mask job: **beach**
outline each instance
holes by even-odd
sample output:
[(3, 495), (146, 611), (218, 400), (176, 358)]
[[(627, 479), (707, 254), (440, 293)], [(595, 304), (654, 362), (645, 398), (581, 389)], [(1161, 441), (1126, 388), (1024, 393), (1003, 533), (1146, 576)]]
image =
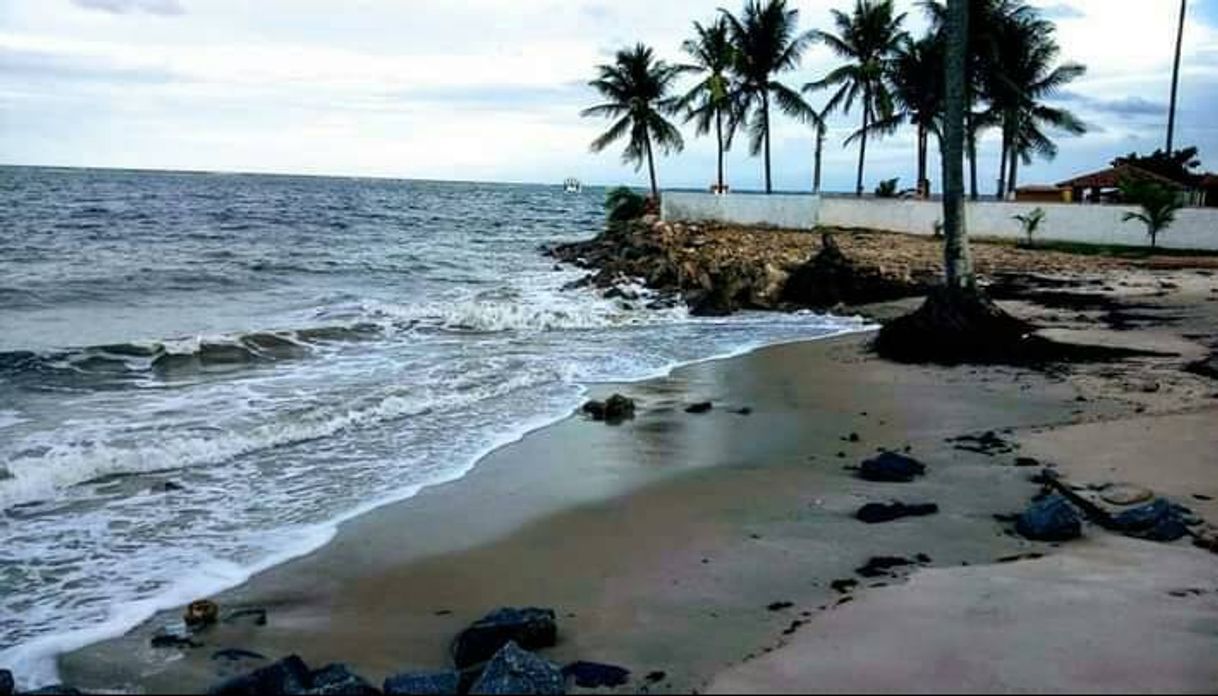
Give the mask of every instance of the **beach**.
[[(342, 661), (375, 684), (395, 672), (445, 669), (449, 640), (465, 626), (499, 606), (549, 606), (558, 615), (559, 643), (542, 654), (558, 663), (590, 659), (631, 669), (630, 691), (988, 690), (1035, 691), (1050, 689), (1212, 691), (1218, 680), (1212, 657), (1218, 650), (1218, 557), (1181, 541), (1171, 545), (1118, 537), (1088, 524), (1084, 540), (1057, 545), (1023, 540), (1008, 522), (1040, 490), (1015, 457), (1033, 457), (1080, 486), (1121, 483), (1143, 486), (1188, 506), (1210, 523), (1217, 519), (1218, 475), (1211, 453), (1217, 449), (1218, 384), (1181, 368), (1206, 355), (1218, 329), (1214, 276), (1203, 270), (1147, 271), (1123, 275), (1123, 287), (1093, 292), (1140, 302), (1174, 318), (1117, 330), (1086, 312), (1058, 318), (1054, 336), (1109, 340), (1132, 346), (1176, 346), (1175, 354), (1045, 371), (1011, 367), (897, 366), (868, 353), (869, 333), (773, 346), (743, 355), (681, 367), (666, 377), (635, 383), (594, 385), (591, 396), (625, 393), (639, 404), (635, 419), (613, 427), (575, 414), (490, 453), (463, 478), (348, 521), (319, 551), (258, 574), (250, 582), (214, 597), (224, 610), (267, 609), (267, 624), (221, 623), (198, 635), (203, 646), (186, 650), (149, 648), (151, 634), (180, 612), (166, 612), (124, 636), (68, 655), (60, 661), (64, 680), (80, 688), (197, 691), (266, 662), (213, 660), (217, 650), (240, 649), (275, 659), (294, 652), (315, 666)], [(928, 475), (908, 484), (862, 482), (852, 469), (879, 449), (907, 452), (928, 466)], [(869, 526), (853, 516), (865, 502), (937, 503), (939, 514)], [(855, 572), (873, 556), (900, 556), (911, 563), (869, 580)], [(1010, 445), (985, 452), (954, 439), (989, 432)], [(1009, 307), (1043, 322), (1062, 310), (1014, 301)], [(905, 310), (915, 300), (867, 308), (874, 317)], [(686, 405), (709, 399), (715, 406), (708, 414), (686, 413)]]

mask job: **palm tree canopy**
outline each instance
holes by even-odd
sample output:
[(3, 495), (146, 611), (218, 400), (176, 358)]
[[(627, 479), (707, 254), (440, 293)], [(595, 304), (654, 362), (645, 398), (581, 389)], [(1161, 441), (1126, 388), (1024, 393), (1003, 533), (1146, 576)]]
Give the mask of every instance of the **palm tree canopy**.
[(736, 48), (732, 71), (739, 83), (739, 106), (741, 117), (750, 125), (750, 152), (755, 155), (759, 153), (768, 127), (768, 118), (757, 118), (771, 97), (780, 110), (805, 122), (817, 123), (818, 115), (796, 92), (774, 79), (776, 75), (796, 68), (812, 40), (812, 34), (798, 32), (799, 10), (788, 8), (785, 0), (749, 0), (739, 18), (724, 9), (719, 10), (729, 26), (731, 42)]
[(697, 135), (707, 134), (714, 124), (717, 115), (727, 116), (725, 147), (730, 148), (736, 127), (743, 117), (739, 92), (733, 82), (731, 72), (737, 61), (737, 51), (731, 39), (730, 28), (726, 18), (720, 17), (708, 26), (694, 21), (695, 38), (687, 40), (682, 44), (682, 50), (694, 60), (693, 64), (681, 66), (682, 72), (697, 72), (703, 76), (689, 91), (676, 102), (677, 108), (686, 111), (686, 121), (694, 121)]
[(894, 110), (891, 115), (872, 124), (872, 129), (881, 134), (889, 134), (905, 123), (921, 127), (937, 135), (941, 132), (941, 122), (944, 98), (943, 74), (944, 70), (944, 43), (941, 35), (931, 34), (916, 40), (906, 37), (897, 48), (885, 76), (886, 87), (891, 96)]
[(650, 141), (666, 153), (683, 150), (684, 143), (679, 130), (664, 117), (676, 110), (676, 101), (668, 96), (682, 69), (655, 58), (653, 49), (640, 43), (630, 49), (623, 49), (616, 54), (614, 64), (597, 66), (598, 77), (588, 83), (607, 100), (584, 110), (580, 115), (616, 119), (609, 129), (592, 142), (591, 149), (598, 153), (623, 137), (628, 138), (622, 160), (635, 163), (637, 171), (646, 159)]
[[(833, 17), (837, 34), (818, 30), (814, 34), (815, 38), (826, 45), (838, 56), (848, 62), (834, 70), (822, 79), (805, 85), (804, 92), (810, 92), (832, 87), (838, 88), (825, 107), (829, 111), (840, 110), (848, 114), (857, 100), (867, 112), (868, 122), (885, 121), (891, 117), (893, 110), (893, 96), (885, 78), (892, 73), (892, 63), (909, 36), (901, 28), (906, 15), (896, 13), (892, 0), (857, 0), (850, 15), (833, 9)], [(851, 139), (862, 133), (856, 133)]]

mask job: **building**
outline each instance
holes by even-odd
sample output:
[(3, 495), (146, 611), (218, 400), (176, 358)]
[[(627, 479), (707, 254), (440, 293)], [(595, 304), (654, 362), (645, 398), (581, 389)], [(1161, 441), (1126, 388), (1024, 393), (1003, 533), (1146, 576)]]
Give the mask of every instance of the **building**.
[(1105, 169), (1081, 175), (1059, 183), (1052, 187), (1040, 186), (1021, 187), (1016, 191), (1015, 200), (1026, 202), (1120, 203), (1121, 199), (1120, 184), (1127, 180), (1148, 180), (1177, 191), (1182, 203), (1188, 206), (1201, 207), (1218, 207), (1218, 175), (1210, 173), (1199, 175), (1188, 175), (1185, 180), (1178, 180), (1129, 164), (1122, 164)]

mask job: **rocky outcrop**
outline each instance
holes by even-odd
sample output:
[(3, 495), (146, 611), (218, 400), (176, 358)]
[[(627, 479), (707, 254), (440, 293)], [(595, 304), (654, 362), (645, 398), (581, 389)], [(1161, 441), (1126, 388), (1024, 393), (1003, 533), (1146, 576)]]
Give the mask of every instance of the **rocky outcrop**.
[[(814, 237), (805, 233), (753, 230), (710, 230), (695, 224), (638, 221), (614, 225), (592, 240), (550, 247), (545, 253), (594, 272), (575, 284), (608, 290), (607, 295), (623, 296), (625, 292), (611, 290), (628, 281), (638, 280), (664, 298), (682, 298), (695, 316), (722, 316), (744, 309), (828, 309), (843, 303), (854, 304), (899, 298), (924, 293), (935, 276), (931, 273), (915, 274), (906, 266), (890, 268), (848, 259), (831, 235), (822, 235), (822, 247), (818, 249)], [(665, 306), (663, 298), (654, 306)]]
[(277, 662), (244, 675), (232, 678), (212, 688), (209, 692), (210, 696), (257, 696), (261, 694), (303, 694), (312, 686), (311, 674), (307, 666), (299, 656), (292, 655)]
[(883, 452), (876, 457), (864, 461), (861, 465), (859, 471), (859, 477), (867, 481), (906, 483), (925, 473), (926, 467), (920, 462), (908, 456), (892, 452)]
[(1081, 520), (1075, 509), (1064, 497), (1054, 495), (1044, 498), (1031, 504), (1016, 520), (1016, 531), (1027, 539), (1039, 541), (1056, 542), (1071, 540), (1081, 536)]
[(612, 424), (620, 423), (625, 420), (634, 418), (635, 412), (635, 404), (633, 400), (619, 394), (614, 394), (605, 401), (592, 400), (584, 404), (582, 411), (595, 421), (602, 421)]
[(561, 670), (557, 665), (545, 659), (521, 649), (515, 642), (509, 642), (496, 653), (470, 691), (474, 695), (513, 694), (565, 694), (565, 679)]
[(361, 677), (351, 671), (347, 666), (340, 664), (332, 664), (311, 673), (309, 686), (305, 693), (311, 696), (374, 696), (380, 694), (378, 690)]
[(510, 641), (528, 650), (552, 647), (557, 642), (557, 626), (554, 612), (548, 609), (532, 608), (502, 608), (477, 621), (458, 635), (452, 644), (452, 656), (456, 668), (462, 669), (485, 662), (490, 659)]

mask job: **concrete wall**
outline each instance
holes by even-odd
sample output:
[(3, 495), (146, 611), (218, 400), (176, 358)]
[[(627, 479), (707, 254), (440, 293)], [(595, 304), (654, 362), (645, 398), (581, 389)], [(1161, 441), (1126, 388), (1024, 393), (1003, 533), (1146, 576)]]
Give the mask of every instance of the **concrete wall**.
[[(791, 195), (771, 196), (731, 194), (724, 196), (695, 193), (665, 193), (662, 212), (665, 220), (707, 221), (766, 225), (794, 229), (810, 229), (818, 225), (875, 229), (929, 235), (933, 233), (936, 222), (943, 217), (940, 202), (867, 198), (863, 199)], [(1123, 214), (1137, 210), (1133, 207), (1101, 205), (998, 202), (968, 203), (967, 214), (970, 235), (1004, 238), (1022, 238), (1022, 227), (1013, 216), (1028, 213), (1039, 206), (1047, 213), (1037, 233), (1038, 239), (1087, 243), (1141, 246), (1149, 243), (1144, 226), (1138, 221), (1122, 222)], [(1191, 208), (1180, 211), (1174, 224), (1158, 238), (1160, 245), (1168, 248), (1218, 250), (1218, 209)]]
[(813, 229), (817, 223), (817, 209), (820, 198), (810, 195), (769, 195), (732, 193), (720, 196), (708, 193), (664, 192), (662, 197), (661, 214), (663, 219), (696, 222), (715, 222), (769, 226), (787, 229)]

